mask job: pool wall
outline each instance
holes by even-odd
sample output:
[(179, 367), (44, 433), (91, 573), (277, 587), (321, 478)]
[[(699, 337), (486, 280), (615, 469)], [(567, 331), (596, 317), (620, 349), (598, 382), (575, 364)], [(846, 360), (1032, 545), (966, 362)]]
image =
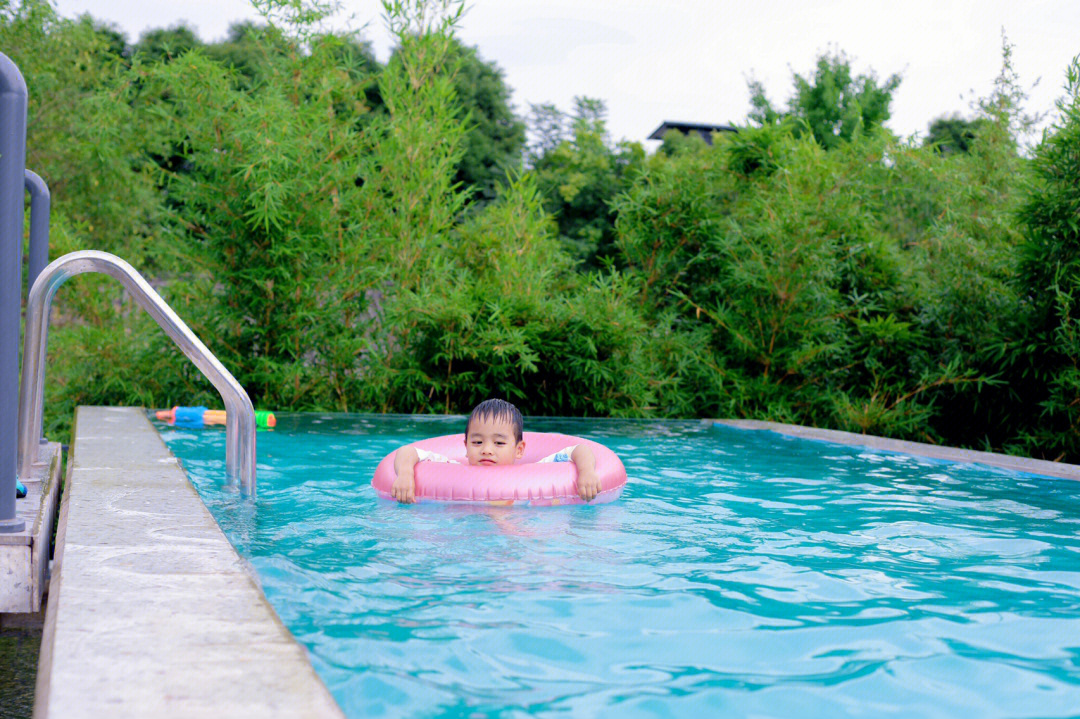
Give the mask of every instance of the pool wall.
[(222, 532), (141, 408), (80, 407), (76, 414), (66, 488), (61, 502), (56, 555), (45, 620), (35, 696), (35, 717), (339, 717), (344, 716), (298, 644), (270, 606), (252, 573)]
[(1076, 465), (1022, 457), (901, 440), (889, 439), (875, 436), (835, 430), (829, 430), (766, 421), (719, 419), (713, 422), (722, 426), (745, 430), (766, 430), (789, 436), (852, 446), (860, 446), (879, 451), (894, 452), (960, 463), (974, 463), (1016, 471), (1047, 476), (1080, 480), (1080, 465)]

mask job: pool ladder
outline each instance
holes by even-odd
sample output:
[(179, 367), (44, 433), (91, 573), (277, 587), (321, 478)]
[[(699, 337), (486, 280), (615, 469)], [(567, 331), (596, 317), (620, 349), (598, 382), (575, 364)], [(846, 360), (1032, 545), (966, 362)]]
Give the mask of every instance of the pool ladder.
[(60, 257), (43, 269), (30, 290), (26, 310), (26, 323), (18, 413), (18, 474), (27, 477), (37, 456), (42, 429), (44, 377), (48, 322), (52, 300), (58, 288), (71, 276), (92, 272), (106, 274), (119, 280), (140, 306), (147, 311), (184, 354), (218, 390), (226, 407), (226, 473), (230, 480), (239, 482), (242, 491), (254, 497), (256, 489), (255, 411), (248, 395), (231, 374), (136, 270), (121, 258), (101, 251), (78, 251)]

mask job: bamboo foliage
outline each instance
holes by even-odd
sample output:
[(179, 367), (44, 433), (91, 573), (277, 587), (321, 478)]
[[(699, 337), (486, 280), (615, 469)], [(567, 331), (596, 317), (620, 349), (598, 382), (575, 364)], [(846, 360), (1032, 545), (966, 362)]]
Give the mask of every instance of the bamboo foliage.
[[(268, 26), (244, 29), (243, 72), (198, 45), (177, 53), (116, 54), (109, 34), (86, 20), (66, 22), (37, 0), (0, 4), (0, 42), (25, 71), (31, 92), (31, 163), (54, 187), (53, 252), (90, 247), (119, 252), (141, 268), (262, 406), (270, 409), (457, 413), (492, 395), (512, 399), (528, 414), (761, 418), (1078, 461), (1079, 376), (1076, 158), (1080, 153), (1075, 64), (1057, 123), (1027, 160), (1021, 151), (1026, 124), (1006, 44), (1002, 76), (965, 134), (965, 151), (944, 153), (869, 126), (827, 147), (782, 121), (715, 136), (712, 146), (693, 138), (668, 138), (656, 154), (606, 137), (602, 103), (581, 98), (572, 124), (554, 108), (540, 108), (550, 130), (527, 161), (495, 187), (457, 184), (471, 119), (457, 92), (458, 70), (470, 56), (454, 37), (463, 6), (454, 0), (387, 0), (383, 8), (398, 45), (386, 66), (358, 57), (359, 38), (325, 31), (329, 2), (259, 0)], [(215, 404), (213, 390), (117, 289), (85, 277), (61, 292), (50, 349), (48, 422), (53, 434), (64, 430), (74, 404)]]

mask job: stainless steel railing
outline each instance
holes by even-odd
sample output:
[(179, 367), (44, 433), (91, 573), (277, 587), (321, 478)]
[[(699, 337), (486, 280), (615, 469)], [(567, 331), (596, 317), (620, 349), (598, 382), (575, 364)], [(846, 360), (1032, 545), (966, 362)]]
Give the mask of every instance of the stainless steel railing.
[(42, 426), (44, 378), (48, 322), (52, 300), (58, 288), (71, 276), (91, 272), (104, 273), (119, 280), (142, 308), (148, 312), (179, 348), (213, 384), (222, 397), (227, 413), (226, 436), (226, 471), (229, 478), (239, 482), (242, 489), (254, 497), (256, 489), (256, 424), (253, 406), (246, 392), (229, 372), (136, 270), (119, 257), (101, 251), (79, 251), (62, 256), (43, 269), (30, 290), (27, 307), (18, 413), (18, 469), (20, 476), (27, 476), (37, 455)]

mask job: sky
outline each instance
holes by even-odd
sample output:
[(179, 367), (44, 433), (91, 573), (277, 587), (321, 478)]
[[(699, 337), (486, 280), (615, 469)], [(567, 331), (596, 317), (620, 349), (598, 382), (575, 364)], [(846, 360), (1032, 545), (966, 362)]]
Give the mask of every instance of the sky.
[[(604, 100), (612, 138), (642, 141), (664, 120), (722, 124), (743, 122), (750, 110), (747, 79), (761, 80), (773, 104), (784, 105), (791, 93), (793, 73), (810, 75), (817, 57), (826, 52), (844, 51), (856, 73), (875, 72), (881, 80), (897, 72), (903, 79), (893, 99), (888, 127), (901, 136), (924, 135), (931, 120), (949, 113), (971, 118), (973, 101), (989, 94), (1002, 66), (1002, 31), (1013, 48), (1013, 66), (1029, 96), (1026, 110), (1053, 118), (1054, 101), (1062, 95), (1066, 66), (1080, 51), (1080, 3), (1075, 0), (909, 0), (905, 3), (877, 0), (642, 0), (470, 0), (457, 35), (502, 69), (518, 115), (526, 115), (531, 104), (551, 103), (570, 111), (575, 95)], [(247, 0), (53, 0), (60, 14), (71, 18), (86, 12), (121, 29), (133, 43), (144, 30), (186, 22), (206, 41), (223, 39), (231, 22), (259, 17)], [(377, 0), (345, 0), (333, 23), (336, 28), (359, 30), (372, 43), (378, 58), (385, 61), (393, 47)]]

